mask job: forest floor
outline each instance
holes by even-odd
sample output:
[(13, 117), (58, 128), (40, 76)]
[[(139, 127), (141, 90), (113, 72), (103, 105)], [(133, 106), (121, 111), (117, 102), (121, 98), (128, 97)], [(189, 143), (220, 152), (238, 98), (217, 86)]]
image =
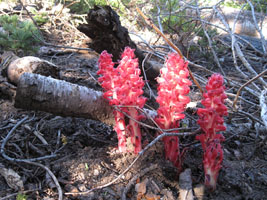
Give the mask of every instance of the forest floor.
[[(28, 115), (28, 119), (15, 129), (4, 150), (9, 157), (29, 159), (52, 154), (56, 152), (57, 157), (38, 162), (51, 170), (60, 184), (63, 194), (63, 199), (92, 200), (110, 200), (121, 199), (124, 193), (127, 199), (163, 199), (167, 200), (178, 199), (180, 189), (178, 172), (169, 162), (164, 159), (164, 147), (161, 141), (152, 146), (118, 181), (106, 187), (87, 192), (90, 189), (110, 183), (126, 169), (135, 159), (136, 155), (129, 153), (117, 153), (117, 137), (113, 128), (102, 123), (87, 119), (56, 116), (45, 112), (16, 109), (14, 105), (14, 99), (10, 99), (0, 96), (0, 144), (21, 119)], [(204, 176), (202, 164), (202, 154), (201, 145), (191, 136), (181, 138), (181, 145), (185, 150), (183, 169), (190, 169), (193, 188), (196, 199), (208, 199), (221, 200), (226, 199), (237, 200), (241, 199), (252, 200), (262, 200), (267, 198), (267, 147), (266, 132), (254, 130), (254, 120), (243, 113), (231, 113), (224, 119), (228, 130), (223, 133), (226, 139), (223, 143), (224, 156), (223, 165), (218, 178), (217, 187), (213, 193), (204, 190)], [(102, 90), (96, 80), (98, 54), (93, 52), (67, 50), (61, 49), (62, 53), (54, 54), (41, 53), (36, 55), (53, 63), (60, 67), (61, 76), (63, 80), (96, 89)], [(24, 192), (28, 199), (58, 199), (58, 189), (47, 171), (42, 167), (23, 162), (16, 162), (6, 159), (0, 155), (0, 162), (2, 168), (14, 170), (23, 182)], [(80, 35), (76, 29), (60, 26), (49, 28), (49, 32), (44, 32), (45, 40), (50, 43), (57, 45), (85, 47), (86, 37)], [(8, 185), (4, 176), (0, 176), (0, 199), (15, 199), (20, 195)], [(253, 96), (245, 96), (256, 104), (252, 106), (246, 103), (241, 104), (241, 109), (259, 118), (259, 111), (258, 102), (253, 100)], [(198, 128), (196, 123), (197, 117), (195, 110), (186, 110), (188, 127)], [(154, 131), (144, 128), (143, 146), (154, 139), (156, 134)], [(235, 73), (225, 58), (225, 63), (223, 67), (228, 77), (238, 80), (239, 76), (235, 77)], [(194, 85), (190, 94), (193, 102), (200, 102), (201, 96)], [(203, 77), (211, 76), (203, 71), (192, 67), (192, 72)], [(1, 82), (7, 78), (0, 75)], [(234, 97), (229, 97), (228, 102), (232, 101)], [(231, 110), (230, 103), (228, 103), (229, 111)], [(215, 67), (211, 70), (218, 71)]]

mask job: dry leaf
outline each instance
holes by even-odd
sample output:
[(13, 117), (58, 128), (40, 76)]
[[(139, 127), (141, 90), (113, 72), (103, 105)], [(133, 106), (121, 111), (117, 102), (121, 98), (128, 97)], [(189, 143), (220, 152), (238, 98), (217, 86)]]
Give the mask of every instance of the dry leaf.
[(145, 180), (141, 182), (136, 184), (135, 186), (135, 190), (137, 193), (142, 195), (146, 193), (146, 188), (148, 180), (146, 178)]
[(9, 168), (9, 169), (2, 167), (0, 167), (0, 173), (5, 179), (9, 187), (17, 191), (19, 190), (23, 190), (24, 189), (23, 182), (21, 179), (21, 178), (14, 170)]
[(147, 194), (146, 196), (145, 194), (145, 199), (148, 200), (159, 200), (160, 198), (160, 196), (159, 195), (151, 194)]

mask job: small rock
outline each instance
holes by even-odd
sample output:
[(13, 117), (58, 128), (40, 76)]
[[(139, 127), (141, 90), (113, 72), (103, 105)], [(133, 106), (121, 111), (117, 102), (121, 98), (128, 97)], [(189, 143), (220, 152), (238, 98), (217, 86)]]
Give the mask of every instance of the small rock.
[(78, 193), (79, 191), (75, 186), (68, 184), (65, 186), (65, 190), (68, 192), (73, 193)]
[(80, 184), (76, 187), (78, 187), (79, 191), (83, 192), (87, 190), (87, 189), (84, 184)]
[(160, 198), (160, 196), (159, 195), (151, 194), (146, 194), (145, 197), (146, 200), (159, 200)]
[(99, 171), (96, 169), (94, 169), (93, 174), (94, 176), (98, 176), (99, 175)]
[(240, 141), (236, 140), (233, 142), (238, 146), (242, 145), (241, 144)]
[(237, 159), (240, 160), (241, 160), (241, 155), (239, 151), (238, 150), (234, 150), (234, 154)]
[(205, 186), (203, 184), (199, 184), (197, 185), (193, 188), (195, 196), (198, 200), (200, 200), (204, 199)]
[(160, 193), (165, 196), (164, 197), (163, 199), (171, 200), (175, 200), (175, 199), (172, 192), (171, 191), (167, 189), (163, 189)]
[(147, 179), (145, 179), (145, 180), (141, 182), (136, 184), (135, 187), (135, 191), (139, 194), (145, 194), (146, 193), (146, 189)]

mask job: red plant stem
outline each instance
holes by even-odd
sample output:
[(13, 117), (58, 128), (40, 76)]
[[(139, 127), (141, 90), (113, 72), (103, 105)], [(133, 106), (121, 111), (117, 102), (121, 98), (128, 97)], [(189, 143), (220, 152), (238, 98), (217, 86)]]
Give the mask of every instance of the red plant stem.
[[(131, 137), (131, 141), (133, 145), (134, 143), (134, 151), (136, 154), (140, 152), (142, 148), (141, 141), (141, 132), (139, 124), (135, 121), (131, 119), (129, 119), (129, 126)], [(136, 108), (129, 108), (129, 114), (133, 119), (138, 120), (139, 120), (139, 114)]]
[(125, 152), (127, 148), (126, 143), (126, 130), (125, 119), (124, 114), (123, 114), (120, 112), (115, 110), (114, 112), (114, 116), (115, 118), (116, 124), (114, 128), (117, 134), (118, 142), (118, 148), (120, 152)]

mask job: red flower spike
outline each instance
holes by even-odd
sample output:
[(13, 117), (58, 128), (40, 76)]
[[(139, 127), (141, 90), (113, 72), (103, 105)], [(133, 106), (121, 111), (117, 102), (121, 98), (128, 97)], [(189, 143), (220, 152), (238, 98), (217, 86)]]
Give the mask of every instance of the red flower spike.
[[(135, 120), (140, 120), (142, 117), (134, 106), (141, 108), (143, 108), (147, 98), (142, 97), (144, 83), (143, 79), (139, 76), (141, 72), (138, 66), (138, 60), (134, 54), (134, 50), (126, 47), (123, 53), (122, 52), (121, 60), (118, 67), (114, 69), (114, 64), (111, 59), (112, 55), (109, 54), (105, 51), (102, 52), (99, 59), (99, 69), (98, 73), (103, 75), (98, 79), (101, 83), (101, 85), (104, 89), (106, 91), (103, 96), (104, 98), (108, 99), (111, 105), (117, 105), (126, 106), (120, 109), (125, 112), (134, 119), (134, 120), (130, 119), (128, 124), (125, 123), (125, 118), (123, 114), (118, 111), (114, 111), (114, 113), (116, 124), (115, 129), (117, 133), (118, 137), (119, 149), (122, 152), (129, 151), (133, 151), (137, 154), (141, 149), (141, 133), (140, 129), (139, 124), (134, 121)], [(130, 141), (127, 137), (131, 137)]]
[[(157, 80), (159, 84), (158, 89), (158, 96), (156, 100), (159, 104), (159, 108), (157, 111), (158, 114), (155, 120), (161, 128), (165, 129), (178, 128), (179, 126), (179, 120), (184, 118), (184, 114), (181, 113), (184, 112), (186, 106), (190, 101), (189, 97), (184, 95), (189, 94), (191, 82), (186, 78), (189, 76), (189, 72), (187, 68), (188, 63), (183, 60), (179, 55), (175, 53), (170, 53), (165, 63), (165, 67), (161, 69), (160, 73), (161, 75)], [(181, 171), (182, 167), (180, 151), (179, 146), (179, 138), (175, 136), (169, 136), (163, 138), (165, 149), (165, 157), (169, 160)]]
[(203, 159), (204, 168), (205, 174), (205, 185), (209, 188), (213, 190), (216, 188), (216, 183), (219, 172), (220, 171), (223, 158), (223, 152), (220, 143), (225, 140), (222, 134), (216, 134), (216, 132), (225, 131), (224, 121), (223, 116), (227, 116), (227, 108), (224, 104), (224, 101), (227, 97), (225, 93), (225, 87), (223, 84), (224, 81), (222, 76), (219, 74), (213, 74), (209, 79), (206, 88), (207, 92), (203, 94), (203, 100), (201, 101), (205, 108), (199, 108), (197, 112), (199, 116), (198, 123), (204, 132), (203, 134), (196, 136), (196, 139), (200, 141), (204, 152)]

